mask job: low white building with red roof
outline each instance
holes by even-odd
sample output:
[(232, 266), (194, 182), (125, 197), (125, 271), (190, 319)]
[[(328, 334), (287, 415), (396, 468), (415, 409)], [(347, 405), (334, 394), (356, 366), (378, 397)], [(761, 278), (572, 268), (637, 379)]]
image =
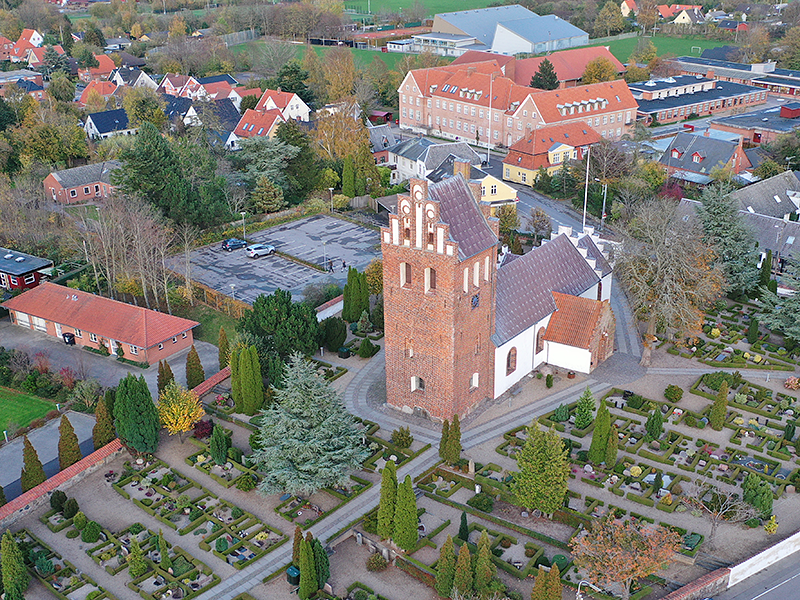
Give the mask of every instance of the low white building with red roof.
[(267, 89), (264, 92), (254, 110), (260, 111), (279, 110), (286, 121), (291, 120), (310, 121), (311, 108), (295, 93)]
[(12, 323), (60, 338), (74, 340), (75, 344), (97, 349), (102, 346), (113, 355), (137, 362), (155, 363), (191, 346), (193, 342), (192, 330), (198, 322), (151, 310), (48, 282), (43, 283), (1, 304), (10, 312)]

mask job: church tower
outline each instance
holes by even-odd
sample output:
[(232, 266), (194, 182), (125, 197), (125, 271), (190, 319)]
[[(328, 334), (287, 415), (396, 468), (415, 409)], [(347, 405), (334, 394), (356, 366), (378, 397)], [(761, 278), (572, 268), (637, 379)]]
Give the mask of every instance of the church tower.
[(387, 403), (406, 412), (423, 411), (436, 420), (451, 419), (454, 414), (464, 415), (482, 400), (493, 397), (494, 379), (494, 349), (490, 338), (494, 332), (497, 246), (497, 220), (486, 216), (479, 205), (480, 189), (473, 190), (460, 174), (436, 183), (414, 179), (410, 180), (410, 194), (398, 196), (397, 212), (390, 216), (389, 227), (381, 230), (383, 269)]

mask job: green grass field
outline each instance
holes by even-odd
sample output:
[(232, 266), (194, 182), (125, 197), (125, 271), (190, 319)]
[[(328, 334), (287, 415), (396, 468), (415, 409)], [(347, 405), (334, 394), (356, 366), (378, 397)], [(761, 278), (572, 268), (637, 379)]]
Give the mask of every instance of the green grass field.
[(83, 205), (79, 206), (69, 206), (65, 207), (65, 211), (75, 217), (80, 219), (84, 217), (93, 220), (98, 220), (99, 218), (98, 208), (94, 205)]
[[(699, 47), (703, 50), (729, 44), (730, 42), (711, 40), (701, 37), (690, 37), (684, 38), (662, 37), (649, 38), (656, 47), (659, 56), (669, 53), (678, 56), (700, 55), (697, 51), (692, 52), (693, 47)], [(640, 38), (636, 37), (594, 44), (589, 46), (604, 45), (608, 46), (613, 55), (622, 62), (627, 62), (630, 55), (636, 48)]]
[(188, 306), (175, 311), (175, 315), (185, 318), (197, 321), (201, 324), (193, 330), (193, 335), (195, 339), (217, 345), (220, 327), (224, 327), (229, 341), (232, 342), (235, 336), (235, 330), (236, 320), (225, 313), (215, 310), (210, 307), (197, 302), (194, 306)]
[[(395, 69), (397, 63), (404, 55), (400, 53), (384, 53), (380, 51), (353, 49), (354, 58), (357, 66), (365, 67), (377, 56), (386, 63), (390, 69)], [(248, 44), (239, 44), (228, 47), (234, 54), (238, 54), (247, 50)], [(314, 51), (321, 56), (325, 53), (330, 51), (335, 48), (332, 46), (313, 46)], [(301, 61), (306, 51), (306, 46), (297, 44), (297, 59)], [(265, 42), (257, 40), (256, 44), (261, 44)]]
[[(404, 12), (413, 7), (417, 0), (370, 0), (369, 4), (366, 0), (360, 0), (353, 2), (345, 0), (345, 7), (348, 11), (352, 10), (362, 14), (367, 14), (368, 6), (373, 15), (378, 13), (382, 10), (387, 10), (393, 12), (399, 11), (400, 9)], [(428, 14), (433, 15), (440, 13), (452, 12), (473, 9), (484, 8), (488, 6), (490, 0), (424, 0), (423, 4)]]
[(55, 406), (52, 402), (0, 386), (0, 430), (8, 430), (8, 425), (12, 423), (15, 429), (26, 426), (34, 419), (44, 417), (50, 410), (54, 410)]

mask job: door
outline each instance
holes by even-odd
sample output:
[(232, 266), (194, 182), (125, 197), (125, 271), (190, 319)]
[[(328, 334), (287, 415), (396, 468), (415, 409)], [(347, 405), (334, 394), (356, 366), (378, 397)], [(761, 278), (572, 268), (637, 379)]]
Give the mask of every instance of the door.
[(34, 329), (41, 332), (47, 332), (46, 321), (39, 317), (33, 316), (31, 319)]
[(61, 336), (62, 338), (62, 327), (60, 323), (55, 323), (55, 328), (56, 336), (60, 338)]
[(30, 324), (29, 315), (25, 313), (15, 312), (16, 316), (17, 324), (26, 328), (30, 328)]

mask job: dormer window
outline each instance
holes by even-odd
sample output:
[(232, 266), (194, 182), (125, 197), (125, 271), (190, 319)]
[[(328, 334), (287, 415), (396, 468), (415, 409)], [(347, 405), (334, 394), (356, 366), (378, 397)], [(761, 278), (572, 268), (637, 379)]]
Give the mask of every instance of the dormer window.
[(682, 153), (678, 150), (677, 149), (673, 149), (671, 153), (672, 158), (678, 159), (681, 158)]
[(701, 163), (704, 157), (701, 154), (696, 152), (692, 156), (692, 161), (695, 163)]

